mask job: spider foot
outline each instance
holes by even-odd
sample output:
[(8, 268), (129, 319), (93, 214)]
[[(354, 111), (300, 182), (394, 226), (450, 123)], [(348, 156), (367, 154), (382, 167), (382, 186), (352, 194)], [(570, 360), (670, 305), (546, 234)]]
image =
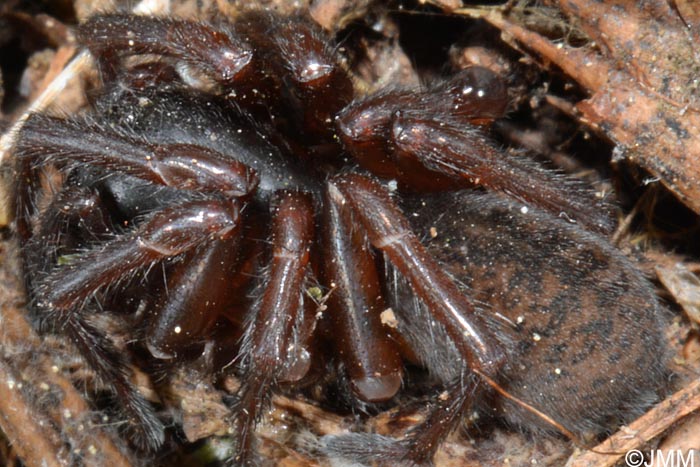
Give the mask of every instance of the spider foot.
[(259, 459), (255, 437), (255, 427), (259, 419), (263, 406), (269, 401), (269, 394), (265, 394), (266, 381), (261, 382), (254, 378), (247, 378), (246, 384), (241, 387), (236, 395), (224, 396), (223, 401), (231, 410), (230, 425), (234, 430), (232, 434), (236, 450), (234, 455), (227, 461), (227, 465), (242, 467), (254, 467), (259, 465)]
[(65, 324), (66, 333), (81, 352), (90, 367), (95, 370), (99, 378), (110, 385), (120, 406), (128, 414), (129, 422), (125, 430), (128, 434), (131, 441), (140, 449), (148, 451), (154, 451), (162, 445), (165, 439), (165, 427), (154, 411), (150, 403), (142, 396), (131, 382), (129, 376), (129, 363), (107, 338), (83, 317), (74, 315)]
[(410, 467), (429, 467), (433, 465), (432, 458), (434, 454), (434, 447), (421, 445), (413, 436), (409, 436), (401, 440), (394, 438), (376, 434), (364, 433), (354, 433), (345, 435), (324, 436), (320, 441), (320, 451), (330, 459), (345, 459), (362, 464), (371, 465)]

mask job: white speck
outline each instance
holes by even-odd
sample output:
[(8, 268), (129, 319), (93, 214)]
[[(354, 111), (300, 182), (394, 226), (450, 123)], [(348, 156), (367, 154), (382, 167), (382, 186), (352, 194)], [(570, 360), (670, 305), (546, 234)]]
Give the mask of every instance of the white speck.
[(380, 316), (380, 320), (382, 324), (392, 328), (397, 328), (398, 324), (398, 321), (394, 313), (392, 308), (388, 308), (381, 312)]
[(180, 326), (176, 326), (174, 329), (174, 331), (176, 334), (180, 334), (182, 330)]
[(537, 333), (533, 333), (533, 339), (536, 343), (537, 342), (541, 340), (541, 336)]
[(555, 368), (554, 372), (556, 373), (554, 374), (560, 375), (561, 373), (561, 369), (559, 368)]
[(525, 319), (524, 320), (524, 316), (521, 315), (516, 318), (516, 322), (517, 324), (521, 324), (523, 323)]
[(91, 444), (88, 448), (88, 452), (92, 455), (96, 455), (97, 453), (97, 448), (93, 445)]
[(51, 388), (50, 387), (47, 383), (43, 382), (39, 384), (39, 386), (41, 390), (47, 391)]
[(529, 208), (526, 206), (522, 206), (520, 210), (521, 213), (523, 214), (527, 214), (529, 212)]
[(394, 192), (397, 190), (398, 186), (397, 181), (395, 180), (391, 180), (387, 183), (387, 187), (390, 192)]
[(11, 379), (7, 381), (7, 384), (10, 390), (14, 389), (15, 385), (15, 381)]
[(477, 92), (477, 96), (481, 98), (484, 97), (485, 93), (485, 91), (481, 89), (480, 88)]
[(473, 92), (473, 88), (471, 86), (463, 88), (462, 93), (464, 95), (468, 95), (472, 93)]
[(63, 417), (66, 419), (68, 419), (72, 418), (72, 414), (69, 409), (64, 409), (63, 413)]
[(134, 45), (134, 41), (130, 39), (128, 42), (128, 45), (131, 47), (135, 46)]

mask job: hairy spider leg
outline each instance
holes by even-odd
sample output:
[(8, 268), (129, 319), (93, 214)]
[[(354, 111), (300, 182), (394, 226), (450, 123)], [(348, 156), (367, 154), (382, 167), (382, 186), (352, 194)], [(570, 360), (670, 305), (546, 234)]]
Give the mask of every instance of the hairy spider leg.
[(164, 437), (162, 424), (153, 413), (151, 407), (131, 384), (126, 360), (101, 333), (89, 323), (85, 316), (84, 309), (87, 302), (99, 292), (121, 282), (156, 263), (189, 251), (206, 242), (225, 239), (234, 234), (238, 227), (240, 201), (200, 201), (166, 208), (147, 219), (136, 231), (107, 242), (104, 246), (90, 250), (75, 257), (70, 264), (55, 268), (37, 284), (35, 296), (37, 310), (57, 329), (63, 329), (70, 337), (88, 363), (106, 383), (111, 385), (123, 406), (139, 423), (133, 424), (140, 429), (144, 446), (152, 449), (161, 445)]
[(185, 254), (181, 260), (169, 267), (163, 288), (157, 296), (147, 319), (148, 323), (144, 334), (146, 346), (154, 357), (173, 361), (181, 355), (203, 350), (203, 340), (210, 335), (216, 324), (219, 316), (227, 311), (226, 308), (233, 300), (237, 291), (231, 282), (239, 265), (240, 235), (236, 233), (225, 240), (209, 242)]
[(467, 69), (444, 84), (437, 84), (421, 92), (391, 91), (381, 92), (349, 106), (337, 117), (338, 133), (345, 146), (361, 164), (378, 176), (395, 179), (409, 190), (440, 191), (479, 186), (502, 192), (514, 198), (545, 209), (555, 216), (578, 222), (595, 231), (605, 234), (611, 233), (614, 226), (611, 206), (593, 195), (582, 183), (547, 169), (525, 155), (520, 156), (499, 150), (475, 125), (484, 121), (479, 112), (484, 112), (487, 120), (499, 117), (505, 110), (507, 95), (500, 85), (490, 84), (483, 72)]
[(256, 453), (253, 436), (254, 426), (260, 417), (262, 408), (269, 403), (272, 389), (281, 381), (297, 381), (305, 375), (310, 365), (307, 347), (311, 332), (313, 314), (308, 316), (304, 302), (304, 282), (309, 272), (310, 251), (314, 233), (314, 219), (312, 197), (305, 193), (282, 190), (274, 193), (270, 206), (272, 217), (272, 256), (270, 269), (262, 288), (262, 295), (246, 326), (240, 353), (243, 375), (242, 384), (234, 398), (227, 400), (238, 423), (237, 442), (237, 451), (232, 461), (237, 465), (254, 465)]
[[(464, 360), (461, 365), (489, 376), (495, 375), (503, 363), (506, 356), (505, 351), (497, 339), (490, 339), (486, 323), (482, 317), (475, 313), (473, 306), (431, 257), (413, 233), (411, 227), (399, 209), (391, 200), (387, 192), (376, 182), (367, 177), (355, 174), (350, 174), (335, 178), (330, 183), (330, 193), (337, 203), (349, 203), (367, 232), (372, 246), (383, 252), (408, 281), (416, 294), (424, 302), (435, 318), (442, 325)], [(398, 457), (407, 457), (419, 463), (431, 458), (440, 443), (454, 427), (460, 418), (451, 411), (460, 408), (466, 403), (465, 396), (474, 389), (476, 383), (461, 381), (457, 391), (443, 403), (438, 404), (426, 422), (417, 427), (409, 441), (403, 441), (401, 445), (410, 449)]]
[(355, 433), (340, 435), (332, 435), (324, 437), (321, 447), (327, 455), (350, 459), (356, 462), (369, 465), (377, 464), (394, 466), (398, 463), (403, 467), (422, 467), (432, 465), (432, 460), (439, 445), (446, 435), (456, 427), (474, 400), (479, 397), (478, 392), (484, 389), (478, 377), (467, 374), (467, 367), (459, 369), (462, 375), (447, 384), (424, 421), (412, 428), (401, 440), (381, 435), (366, 433)]
[(335, 335), (333, 344), (348, 375), (353, 392), (364, 400), (370, 402), (386, 401), (394, 396), (401, 386), (403, 366), (396, 343), (390, 337), (386, 326), (382, 324), (381, 313), (388, 309), (383, 298), (376, 266), (365, 231), (358, 227), (349, 205), (345, 205), (331, 195), (332, 188), (327, 186), (324, 195), (323, 228), (322, 233), (324, 255), (323, 260), (323, 275), (326, 286), (331, 287), (327, 303), (328, 307), (327, 314)]
[(255, 171), (243, 163), (212, 150), (198, 145), (177, 143), (171, 144), (152, 144), (109, 126), (89, 119), (62, 119), (36, 114), (26, 121), (16, 155), (21, 161), (28, 160), (37, 166), (55, 163), (70, 167), (80, 163), (129, 175), (157, 184), (183, 190), (220, 194), (230, 198), (246, 197), (253, 192), (259, 183), (259, 179)]
[(604, 234), (611, 233), (614, 225), (610, 206), (593, 198), (581, 182), (567, 177), (555, 171), (546, 169), (524, 155), (519, 156), (499, 150), (475, 128), (469, 128), (445, 115), (440, 117), (422, 110), (412, 111), (401, 111), (394, 113), (391, 139), (394, 143), (394, 158), (398, 161), (411, 160), (428, 170), (504, 193), (520, 201), (542, 208), (556, 217), (562, 217), (573, 222), (579, 222), (589, 229)]
[[(110, 382), (132, 416), (143, 421), (145, 445), (152, 448), (163, 442), (163, 427), (129, 381), (125, 359), (85, 318), (82, 308), (97, 292), (161, 261), (190, 251), (217, 236), (222, 240), (232, 237), (238, 229), (238, 212), (242, 202), (234, 200), (195, 201), (178, 206), (167, 207), (147, 219), (135, 232), (106, 242), (103, 248), (93, 249), (76, 256), (71, 264), (54, 268), (35, 285), (35, 305), (42, 320), (66, 331), (90, 364), (106, 382)], [(254, 171), (211, 150), (188, 144), (150, 145), (88, 120), (63, 120), (36, 115), (27, 120), (17, 152), (20, 169), (36, 176), (39, 166), (52, 163), (71, 167), (80, 162), (104, 169), (116, 170), (153, 182), (181, 189), (220, 193), (233, 197), (247, 195), (257, 186), (258, 180)], [(34, 209), (32, 200), (36, 182), (32, 180), (17, 195), (19, 223), (28, 224)], [(162, 315), (156, 325), (164, 328), (173, 311)], [(57, 220), (50, 212), (44, 218), (46, 225)]]
[(104, 82), (112, 82), (116, 79), (121, 55), (154, 54), (171, 57), (179, 61), (188, 63), (209, 73), (213, 79), (223, 85), (230, 86), (235, 83), (245, 81), (255, 67), (251, 65), (253, 54), (251, 46), (233, 30), (230, 24), (224, 22), (219, 26), (189, 20), (120, 14), (97, 15), (89, 19), (78, 28), (78, 35), (80, 43), (85, 45), (96, 59)]

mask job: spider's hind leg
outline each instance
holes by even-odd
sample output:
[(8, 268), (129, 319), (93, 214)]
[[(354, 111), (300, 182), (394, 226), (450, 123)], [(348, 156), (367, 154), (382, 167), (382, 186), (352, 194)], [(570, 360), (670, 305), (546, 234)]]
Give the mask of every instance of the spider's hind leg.
[(475, 375), (465, 373), (467, 367), (463, 367), (463, 375), (448, 384), (435, 401), (424, 421), (413, 427), (403, 438), (398, 439), (372, 433), (354, 433), (346, 435), (331, 435), (323, 437), (320, 441), (320, 450), (329, 458), (351, 459), (362, 464), (371, 465), (377, 464), (389, 466), (414, 467), (432, 466), (437, 449), (446, 436), (458, 425), (463, 415), (471, 406), (473, 401), (478, 397), (477, 392), (483, 389)]

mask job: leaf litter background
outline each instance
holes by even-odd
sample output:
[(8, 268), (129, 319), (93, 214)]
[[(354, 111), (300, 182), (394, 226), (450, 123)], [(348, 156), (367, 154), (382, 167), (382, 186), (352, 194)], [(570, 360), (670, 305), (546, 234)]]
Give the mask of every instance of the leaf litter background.
[[(617, 197), (622, 208), (613, 242), (638, 262), (654, 283), (669, 312), (666, 333), (673, 351), (665, 401), (590, 451), (563, 439), (541, 439), (495, 426), (480, 426), (454, 433), (436, 455), (437, 466), (623, 466), (622, 454), (631, 449), (649, 450), (700, 449), (700, 262), (700, 5), (695, 1), (596, 2), (585, 0), (467, 4), (458, 0), (410, 1), (336, 0), (294, 1), (159, 0), (144, 2), (156, 12), (170, 11), (180, 16), (233, 13), (249, 5), (263, 3), (284, 12), (309, 7), (314, 19), (339, 38), (361, 91), (369, 92), (389, 84), (412, 85), (438, 77), (442, 72), (472, 64), (487, 66), (509, 81), (512, 103), (509, 116), (493, 126), (492, 135), (508, 150), (527, 151)], [(24, 302), (7, 206), (1, 212), (3, 241), (0, 245), (0, 429), (0, 464), (10, 466), (139, 465), (214, 465), (227, 446), (226, 410), (220, 401), (221, 394), (194, 365), (179, 368), (164, 385), (137, 371), (136, 378), (143, 392), (159, 402), (184, 427), (156, 459), (134, 451), (118, 435), (119, 419), (93, 405), (85, 394), (99, 394), (99, 385), (70, 346), (58, 336), (37, 336), (24, 318)], [(46, 100), (46, 91), (78, 51), (70, 27), (96, 12), (138, 7), (143, 4), (95, 0), (28, 1), (6, 0), (0, 4), (0, 131), (6, 193), (11, 183), (11, 129), (31, 105), (74, 113), (86, 104), (85, 95), (98, 81), (90, 63), (73, 63), (77, 73), (57, 95)], [(420, 404), (409, 401), (400, 408), (368, 418), (328, 412), (305, 400), (279, 396), (258, 432), (266, 465), (293, 466), (320, 465), (309, 457), (307, 440), (315, 436), (361, 428), (398, 436), (421, 417)], [(105, 315), (103, 326), (122, 347), (131, 338), (118, 320)], [(232, 388), (238, 383), (232, 379), (224, 382)]]

